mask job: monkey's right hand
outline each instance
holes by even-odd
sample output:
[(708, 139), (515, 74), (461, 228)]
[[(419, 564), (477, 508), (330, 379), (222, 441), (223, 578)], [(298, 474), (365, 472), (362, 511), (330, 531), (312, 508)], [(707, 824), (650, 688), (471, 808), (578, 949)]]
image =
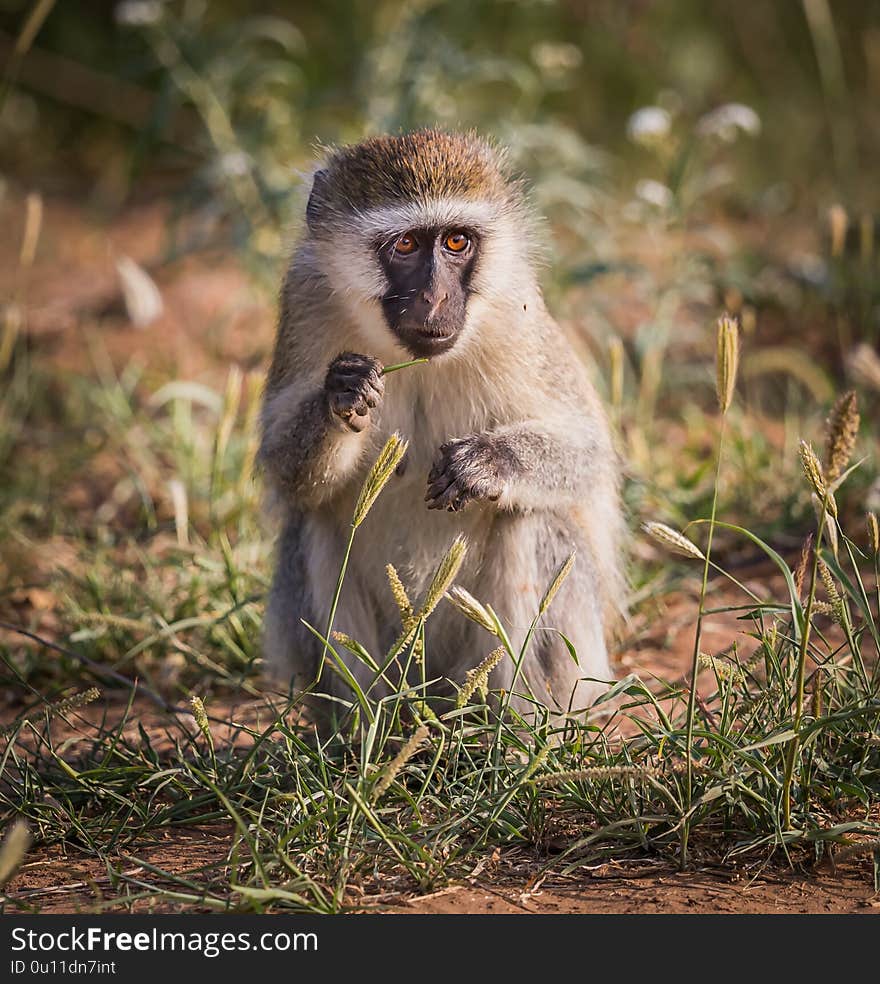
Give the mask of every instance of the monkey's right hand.
[(384, 393), (383, 365), (378, 360), (364, 355), (347, 352), (336, 357), (330, 364), (325, 381), (325, 390), (329, 410), (333, 418), (349, 431), (362, 432), (370, 421), (370, 411), (380, 406)]

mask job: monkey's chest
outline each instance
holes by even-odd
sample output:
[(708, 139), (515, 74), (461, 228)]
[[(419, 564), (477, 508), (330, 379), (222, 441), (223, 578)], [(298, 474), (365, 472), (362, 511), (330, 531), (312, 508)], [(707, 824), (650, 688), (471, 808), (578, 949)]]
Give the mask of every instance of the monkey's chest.
[(391, 596), (387, 589), (386, 565), (393, 563), (415, 602), (422, 596), (441, 561), (458, 535), (464, 535), (468, 542), (468, 550), (460, 576), (466, 580), (479, 568), (491, 520), (483, 504), (471, 504), (463, 511), (453, 513), (428, 509), (425, 499), (427, 469), (414, 470), (411, 463), (403, 475), (394, 475), (381, 493), (355, 535), (350, 563), (378, 601), (385, 596), (391, 605)]

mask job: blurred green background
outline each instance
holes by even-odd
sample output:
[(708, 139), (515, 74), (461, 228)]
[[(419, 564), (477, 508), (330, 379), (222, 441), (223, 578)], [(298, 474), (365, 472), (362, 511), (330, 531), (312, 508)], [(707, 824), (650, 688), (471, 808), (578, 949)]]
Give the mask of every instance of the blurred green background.
[[(349, 141), (371, 132), (432, 124), (477, 127), (512, 145), (517, 157), (536, 180), (557, 172), (560, 185), (589, 178), (625, 187), (646, 173), (672, 186), (719, 162), (718, 147), (736, 134), (718, 125), (714, 141), (706, 138), (707, 114), (725, 104), (742, 103), (756, 112), (761, 129), (722, 155), (729, 172), (711, 175), (732, 206), (813, 211), (836, 200), (856, 212), (877, 210), (876, 168), (880, 135), (880, 3), (821, 0), (729, 3), (724, 0), (581, 0), (502, 0), (382, 2), (236, 2), (232, 0), (140, 0), (38, 3), (28, 0), (1, 0), (0, 27), (7, 88), (0, 130), (0, 167), (31, 184), (92, 189), (103, 206), (118, 205), (159, 178), (207, 192), (236, 172), (253, 169), (263, 207), (283, 215), (290, 192), (316, 141)], [(627, 137), (627, 119), (642, 106), (660, 106), (672, 124), (668, 147), (646, 147)], [(46, 17), (33, 38), (24, 37), (19, 57), (11, 53), (33, 11)], [(661, 158), (646, 167), (645, 154)]]

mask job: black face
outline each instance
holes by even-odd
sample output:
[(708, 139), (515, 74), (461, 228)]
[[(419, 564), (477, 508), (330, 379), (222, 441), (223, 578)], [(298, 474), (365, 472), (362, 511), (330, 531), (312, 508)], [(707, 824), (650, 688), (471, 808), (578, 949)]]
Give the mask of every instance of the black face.
[(416, 358), (444, 353), (453, 347), (465, 322), (466, 308), (477, 251), (477, 239), (471, 232), (460, 228), (427, 228), (409, 230), (392, 243), (379, 246), (379, 257), (390, 285), (382, 300), (384, 314), (390, 328)]

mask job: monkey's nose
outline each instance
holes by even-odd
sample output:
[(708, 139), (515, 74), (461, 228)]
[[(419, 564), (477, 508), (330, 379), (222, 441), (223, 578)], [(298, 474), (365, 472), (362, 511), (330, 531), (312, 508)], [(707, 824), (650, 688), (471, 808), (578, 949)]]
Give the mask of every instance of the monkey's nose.
[(441, 296), (437, 297), (427, 291), (423, 291), (422, 298), (429, 307), (428, 314), (426, 320), (431, 321), (435, 319), (441, 307), (448, 299), (448, 292), (444, 292)]

